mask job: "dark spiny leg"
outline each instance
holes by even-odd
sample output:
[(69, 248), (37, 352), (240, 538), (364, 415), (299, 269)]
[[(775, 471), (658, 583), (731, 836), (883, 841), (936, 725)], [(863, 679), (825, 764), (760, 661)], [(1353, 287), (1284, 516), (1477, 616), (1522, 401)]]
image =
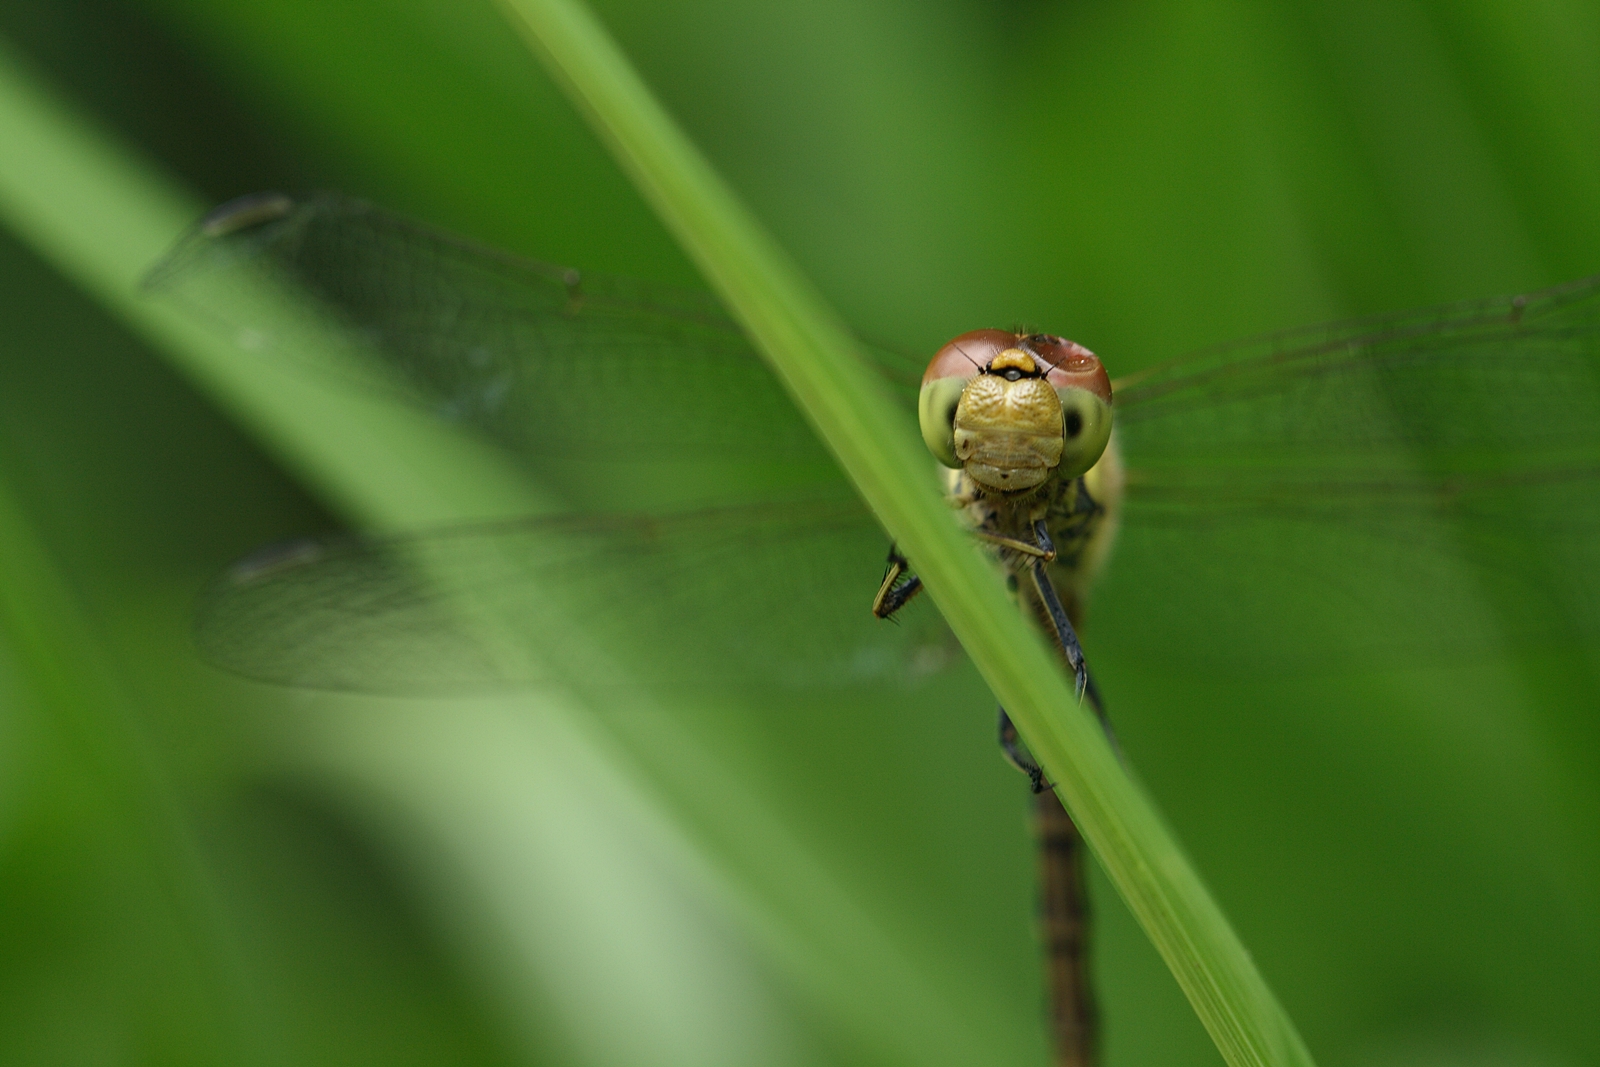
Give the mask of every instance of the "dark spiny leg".
[[(1036, 591), (1058, 643), (1074, 676), (1076, 694), (1081, 700), (1092, 686), (1086, 661), (1074, 630), (1049, 578), (1043, 558), (1030, 563), (1028, 568)], [(1053, 553), (1053, 548), (1044, 521), (1035, 522), (1035, 532), (1042, 546)]]
[(1033, 758), (1022, 743), (1014, 725), (1002, 706), (998, 710), (998, 734), (1000, 746), (1005, 757), (1015, 768), (1028, 776), (1032, 790), (1036, 794), (1046, 791), (1050, 786), (1045, 782), (1043, 769)]
[(919, 593), (922, 588), (921, 579), (911, 572), (907, 559), (899, 553), (896, 545), (891, 544), (888, 554), (885, 573), (872, 605), (873, 614), (879, 619), (888, 619)]
[(1036, 564), (1028, 569), (1036, 591), (1068, 665), (1074, 672), (1077, 695), (1088, 702), (1100, 723), (1114, 751), (1120, 756), (1120, 748), (1105, 711), (1103, 702), (1091, 674), (1071, 623), (1042, 564)]

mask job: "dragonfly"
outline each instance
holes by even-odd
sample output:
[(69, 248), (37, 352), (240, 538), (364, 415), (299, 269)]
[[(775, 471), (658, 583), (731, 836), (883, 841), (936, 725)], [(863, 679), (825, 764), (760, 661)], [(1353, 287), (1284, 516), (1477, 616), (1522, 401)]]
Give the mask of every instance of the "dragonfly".
[[(880, 580), (885, 539), (738, 326), (707, 294), (546, 265), (490, 249), (342, 196), (256, 194), (214, 210), (151, 272), (147, 288), (224, 330), (246, 357), (284, 360), (365, 391), (377, 388), (474, 432), (513, 458), (560, 502), (551, 514), (383, 536), (307, 540), (265, 549), (235, 565), (201, 600), (196, 638), (208, 659), (246, 677), (298, 687), (414, 695), (545, 684), (602, 689), (622, 674), (660, 692), (919, 693), (961, 665), (960, 648), (915, 593), (914, 563), (892, 549)], [(942, 469), (955, 514), (984, 542), (1059, 649), (1084, 699), (1105, 711), (1079, 636), (1096, 585), (1091, 642), (1134, 662), (1194, 666), (1221, 677), (1279, 670), (1304, 676), (1420, 657), (1463, 660), (1558, 646), (1594, 655), (1600, 613), (1600, 277), (1538, 292), (1276, 334), (1195, 353), (1111, 379), (1089, 349), (1051, 334), (986, 330), (956, 337), (930, 363), (863, 341), (873, 373), (919, 422), (934, 470)], [(1085, 1066), (1097, 1056), (1080, 838), (1001, 711), (1002, 747), (1034, 785), (1057, 1062)], [(1018, 387), (1036, 392), (1045, 444), (1005, 436), (1002, 461), (958, 409), (980, 410), (976, 389)]]
[[(919, 426), (929, 450), (946, 469), (946, 497), (962, 511), (970, 531), (988, 546), (1007, 572), (1013, 593), (1053, 642), (1074, 677), (1077, 697), (1087, 700), (1109, 732), (1103, 700), (1093, 681), (1076, 632), (1088, 588), (1112, 538), (1125, 480), (1118, 451), (1111, 447), (1113, 393), (1105, 368), (1091, 351), (1060, 336), (990, 329), (966, 332), (939, 349), (925, 371), (918, 399)], [(1054, 1044), (1061, 1067), (1085, 1067), (1097, 1061), (1096, 1014), (1088, 970), (1088, 911), (1084, 875), (1084, 840), (1002, 707), (999, 712), (999, 740), (1007, 759), (1028, 776), (1035, 798), (1036, 837), (1039, 843), (1042, 917)], [(872, 605), (875, 617), (892, 619), (921, 589), (907, 559), (891, 546), (887, 571)]]

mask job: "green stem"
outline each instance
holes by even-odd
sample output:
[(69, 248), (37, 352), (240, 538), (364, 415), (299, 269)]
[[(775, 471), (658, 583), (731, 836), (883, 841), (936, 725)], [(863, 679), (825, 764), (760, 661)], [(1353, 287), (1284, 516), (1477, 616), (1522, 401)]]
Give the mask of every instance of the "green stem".
[(950, 517), (914, 428), (898, 413), (859, 358), (849, 332), (678, 130), (587, 8), (569, 0), (501, 0), (504, 6), (755, 341), (881, 521), (909, 555), (950, 625), (1039, 758), (1112, 880), (1166, 961), (1226, 1060), (1233, 1065), (1309, 1065), (1313, 1061), (1296, 1031), (1150, 802), (1123, 771), (1091, 716), (1077, 704), (1053, 656), (1011, 605), (998, 579)]

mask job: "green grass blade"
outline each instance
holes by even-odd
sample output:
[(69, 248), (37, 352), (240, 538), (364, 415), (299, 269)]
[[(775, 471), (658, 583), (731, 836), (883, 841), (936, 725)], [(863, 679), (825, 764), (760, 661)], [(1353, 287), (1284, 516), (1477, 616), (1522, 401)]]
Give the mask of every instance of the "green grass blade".
[(1168, 964), (1228, 1063), (1238, 1065), (1310, 1064), (1310, 1054), (1148, 799), (1121, 769), (1090, 714), (1077, 705), (1054, 658), (1011, 605), (994, 574), (958, 530), (940, 496), (914, 429), (895, 411), (858, 358), (847, 331), (674, 125), (587, 9), (563, 0), (503, 0), (508, 9), (701, 269), (741, 320), (885, 526), (910, 555), (946, 618), (1037, 754), (1119, 890)]

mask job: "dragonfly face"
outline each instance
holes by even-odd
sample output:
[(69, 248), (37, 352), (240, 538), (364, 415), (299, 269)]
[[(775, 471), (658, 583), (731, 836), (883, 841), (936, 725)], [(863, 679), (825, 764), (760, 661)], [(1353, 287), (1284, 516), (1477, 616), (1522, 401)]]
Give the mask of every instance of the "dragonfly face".
[(1035, 490), (1053, 477), (1071, 481), (1092, 468), (1108, 444), (1112, 425), (1112, 397), (1109, 377), (1093, 352), (1057, 336), (978, 329), (954, 338), (936, 354), (925, 373), (919, 398), (919, 419), (922, 436), (935, 457), (949, 467), (962, 469), (983, 489), (1003, 495)]

